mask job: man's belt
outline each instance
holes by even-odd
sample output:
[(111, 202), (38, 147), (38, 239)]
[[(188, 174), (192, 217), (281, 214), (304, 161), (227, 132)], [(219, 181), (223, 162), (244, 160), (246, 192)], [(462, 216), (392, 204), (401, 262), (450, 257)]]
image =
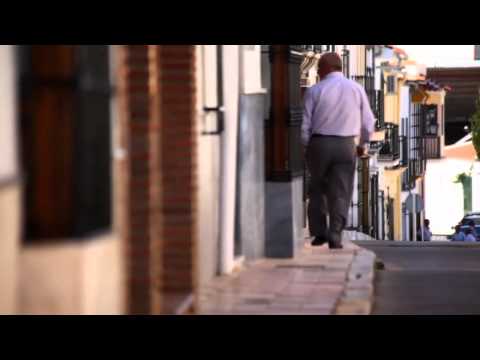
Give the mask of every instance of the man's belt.
[(329, 137), (346, 138), (355, 138), (355, 136), (351, 135), (353, 136), (348, 136), (332, 135), (316, 134), (312, 134), (312, 138), (315, 137)]

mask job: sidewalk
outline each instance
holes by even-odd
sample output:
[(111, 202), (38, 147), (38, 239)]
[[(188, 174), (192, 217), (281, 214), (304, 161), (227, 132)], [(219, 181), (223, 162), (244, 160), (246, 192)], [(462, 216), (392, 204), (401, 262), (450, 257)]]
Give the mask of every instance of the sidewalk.
[(231, 275), (216, 278), (206, 287), (200, 290), (200, 299), (199, 314), (228, 314), (237, 315), (241, 314), (264, 315), (284, 314), (295, 315), (370, 314), (373, 295), (373, 284), (375, 255), (371, 252), (359, 247), (348, 240), (344, 240), (344, 249), (330, 251), (327, 246), (313, 247), (306, 245), (295, 259), (263, 259), (247, 264), (239, 271)]

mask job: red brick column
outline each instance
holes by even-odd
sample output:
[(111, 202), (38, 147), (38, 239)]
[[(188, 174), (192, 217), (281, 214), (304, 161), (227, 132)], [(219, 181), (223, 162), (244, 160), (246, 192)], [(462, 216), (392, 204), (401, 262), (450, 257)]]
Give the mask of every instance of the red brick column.
[(123, 217), (127, 264), (127, 312), (136, 314), (177, 312), (195, 291), (195, 281), (196, 211), (197, 183), (195, 105), (195, 47), (191, 45), (173, 46), (152, 45), (148, 46), (121, 46), (119, 84), (121, 107), (121, 128), (125, 130), (125, 142), (128, 154), (125, 173), (125, 208), (122, 213)]
[(151, 125), (149, 87), (149, 61), (147, 45), (119, 46), (119, 85), (120, 119), (121, 137), (127, 152), (124, 177), (125, 197), (122, 212), (123, 235), (125, 240), (126, 262), (127, 313), (134, 314), (147, 314), (151, 312), (151, 264), (150, 247), (151, 243), (150, 218), (150, 204), (151, 190), (150, 165), (152, 156), (151, 141)]
[(193, 294), (195, 285), (194, 276), (194, 258), (196, 242), (195, 238), (196, 220), (196, 193), (197, 189), (196, 178), (196, 153), (197, 145), (196, 141), (195, 110), (195, 47), (190, 44), (180, 46), (157, 46), (156, 51), (159, 68), (158, 75), (158, 98), (156, 102), (161, 131), (159, 144), (160, 152), (159, 164), (161, 209), (161, 217), (160, 236), (162, 265), (160, 287), (164, 300), (161, 312), (170, 313), (177, 310), (186, 297)]

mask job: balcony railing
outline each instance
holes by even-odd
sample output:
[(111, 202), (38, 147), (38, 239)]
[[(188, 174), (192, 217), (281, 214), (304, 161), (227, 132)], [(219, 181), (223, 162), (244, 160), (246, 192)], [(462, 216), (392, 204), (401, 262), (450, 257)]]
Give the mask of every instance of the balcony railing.
[(429, 136), (424, 138), (425, 146), (425, 155), (427, 159), (439, 159), (441, 156), (441, 138), (439, 137), (429, 137)]
[(346, 78), (350, 78), (350, 52), (347, 48), (343, 48), (342, 53), (342, 65), (343, 73)]
[(383, 91), (379, 90), (375, 90), (375, 80), (373, 72), (368, 69), (365, 76), (352, 76), (352, 79), (364, 87), (367, 96), (372, 110), (377, 120), (376, 125), (377, 130), (379, 129), (383, 129), (385, 125), (384, 118), (384, 96)]
[(410, 190), (415, 188), (417, 179), (425, 174), (426, 166), (425, 148), (424, 144), (423, 139), (419, 139), (419, 143), (420, 147), (419, 149), (418, 156), (409, 160), (407, 169), (404, 173), (402, 179), (402, 190), (407, 191), (405, 190)]
[(393, 161), (399, 159), (400, 155), (400, 146), (399, 129), (397, 125), (391, 124), (386, 124), (386, 129), (385, 140), (382, 147), (381, 147), (379, 152), (378, 159), (382, 161)]
[(379, 90), (375, 91), (375, 105), (373, 109), (376, 120), (377, 118), (376, 127), (377, 129), (381, 129), (385, 128), (384, 109), (384, 95), (383, 91)]
[(402, 135), (402, 136), (398, 137), (400, 138), (400, 155), (401, 153), (400, 161), (400, 165), (403, 166), (407, 166), (409, 161), (409, 155), (408, 140), (407, 136)]

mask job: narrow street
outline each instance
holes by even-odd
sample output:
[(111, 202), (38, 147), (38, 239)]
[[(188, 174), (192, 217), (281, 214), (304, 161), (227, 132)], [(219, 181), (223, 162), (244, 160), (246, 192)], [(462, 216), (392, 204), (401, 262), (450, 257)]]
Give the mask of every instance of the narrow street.
[(377, 315), (458, 315), (480, 314), (480, 244), (453, 244), (449, 242), (417, 243), (401, 243), (360, 241), (355, 243), (374, 252), (384, 265), (384, 269), (376, 271), (375, 294), (372, 314)]

